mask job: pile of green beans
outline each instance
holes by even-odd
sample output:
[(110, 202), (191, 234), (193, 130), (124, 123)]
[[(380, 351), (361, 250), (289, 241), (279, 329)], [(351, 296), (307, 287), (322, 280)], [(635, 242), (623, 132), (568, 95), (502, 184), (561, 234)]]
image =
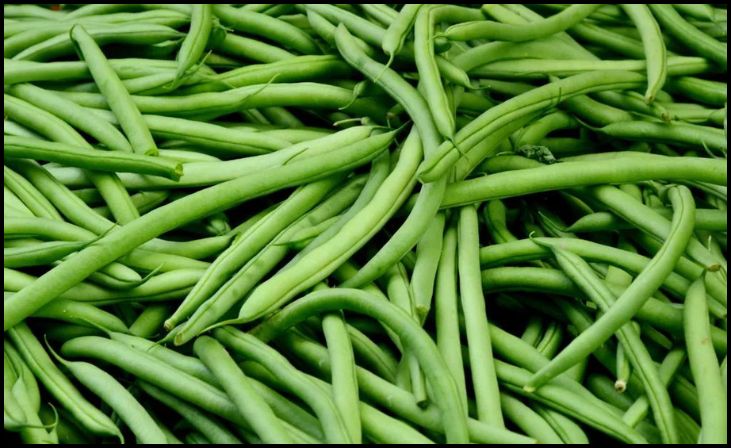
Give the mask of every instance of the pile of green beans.
[(4, 6), (4, 438), (11, 443), (531, 444), (690, 444), (727, 444), (727, 5), (705, 4), (234, 4), (8, 4)]

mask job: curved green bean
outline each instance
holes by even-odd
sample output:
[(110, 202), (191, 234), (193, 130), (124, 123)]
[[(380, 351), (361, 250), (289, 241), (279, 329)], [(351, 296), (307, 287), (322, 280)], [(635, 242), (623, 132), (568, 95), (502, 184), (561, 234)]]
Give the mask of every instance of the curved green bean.
[(723, 385), (718, 360), (713, 350), (707, 342), (710, 338), (710, 328), (704, 283), (702, 277), (693, 283), (689, 289), (684, 305), (684, 319), (685, 337), (690, 367), (698, 392), (698, 396), (701, 415), (701, 429), (700, 443), (726, 443), (727, 437), (726, 412), (727, 414), (726, 395)]
[(466, 417), (460, 401), (456, 386), (434, 344), (411, 317), (394, 305), (375, 299), (368, 293), (352, 289), (331, 289), (312, 293), (298, 300), (258, 326), (254, 334), (262, 340), (269, 340), (285, 329), (315, 313), (331, 310), (346, 309), (369, 315), (383, 322), (399, 335), (406, 344), (412, 345), (413, 352), (417, 357), (438, 398), (437, 402), (442, 411), (445, 431), (449, 441), (468, 440)]
[(632, 318), (673, 269), (689, 240), (693, 230), (694, 201), (689, 190), (683, 186), (674, 186), (669, 189), (668, 195), (673, 204), (674, 213), (671, 231), (662, 248), (624, 293), (619, 296), (615, 304), (593, 325), (575, 339), (545, 367), (531, 377), (531, 381), (526, 386), (527, 390), (531, 391), (545, 383), (557, 374), (574, 364), (574, 360), (582, 358), (592, 351)]

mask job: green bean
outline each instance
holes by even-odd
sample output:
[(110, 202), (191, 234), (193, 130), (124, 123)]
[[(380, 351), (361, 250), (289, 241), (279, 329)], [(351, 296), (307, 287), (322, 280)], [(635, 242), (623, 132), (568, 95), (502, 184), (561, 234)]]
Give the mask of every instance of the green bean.
[[(662, 380), (666, 387), (671, 381), (675, 373), (685, 360), (685, 352), (680, 349), (675, 349), (668, 352), (659, 368), (659, 372)], [(647, 414), (649, 404), (647, 396), (643, 395), (636, 400), (625, 412), (623, 416), (623, 420), (633, 427), (637, 425)]]
[[(67, 123), (48, 112), (19, 99), (5, 95), (4, 100), (5, 110), (10, 116), (33, 128), (52, 140), (63, 143), (91, 148), (84, 138)], [(89, 172), (90, 179), (99, 190), (118, 221), (126, 222), (138, 216), (128, 194), (121, 185), (118, 178), (113, 174), (95, 173)], [(23, 166), (35, 167), (35, 163), (24, 163)], [(30, 177), (25, 172), (24, 177)], [(96, 222), (94, 217), (90, 222)], [(110, 226), (105, 226), (105, 231)], [(48, 193), (43, 193), (48, 197)]]
[[(619, 342), (616, 348), (615, 388), (619, 393), (625, 393), (631, 372), (632, 366), (623, 344)], [(616, 291), (618, 295), (624, 292), (631, 283), (633, 279), (631, 275), (624, 271), (613, 266), (609, 266), (604, 279), (606, 284), (612, 292)], [(633, 323), (637, 334), (641, 334), (641, 328)]]
[[(640, 340), (639, 335), (631, 325), (617, 325), (618, 335), (621, 345), (629, 357), (635, 372), (640, 376), (649, 400), (653, 409), (654, 416), (664, 441), (676, 441), (678, 437), (672, 414), (672, 405), (667, 391), (663, 385), (656, 367)], [(577, 339), (585, 336), (595, 326), (621, 304), (620, 299), (628, 297), (628, 291), (637, 288), (638, 282), (642, 281), (642, 274), (622, 293), (614, 304), (612, 292), (607, 288), (603, 288), (602, 284), (591, 270), (590, 266), (579, 257), (559, 247), (551, 246), (552, 250), (564, 272), (586, 293), (589, 298), (597, 303), (604, 314), (595, 324), (568, 345), (576, 344)], [(652, 269), (651, 264), (647, 269)], [(540, 375), (540, 370), (535, 376)]]
[(527, 42), (491, 42), (473, 47), (454, 57), (452, 61), (455, 65), (467, 72), (492, 62), (507, 59), (519, 59), (524, 58), (528, 55), (545, 59), (557, 59), (565, 56), (562, 51), (561, 40), (555, 37), (549, 37)]
[(210, 416), (193, 406), (178, 398), (174, 395), (144, 381), (139, 381), (138, 383), (141, 389), (156, 400), (175, 410), (181, 417), (195, 429), (201, 433), (210, 443), (225, 444), (241, 444), (241, 441), (233, 434), (220, 422), (214, 417)]
[(21, 50), (65, 32), (67, 33), (73, 25), (80, 23), (99, 26), (103, 24), (117, 25), (122, 24), (139, 23), (163, 25), (176, 29), (189, 22), (189, 18), (179, 12), (162, 10), (153, 10), (138, 12), (116, 12), (108, 14), (90, 14), (83, 17), (74, 17), (61, 21), (24, 20), (11, 27), (12, 36), (6, 40), (7, 55), (14, 55)]
[(382, 321), (400, 336), (405, 343), (410, 344), (435, 392), (444, 421), (445, 431), (450, 441), (468, 439), (465, 417), (456, 387), (448, 372), (443, 360), (432, 342), (426, 340), (423, 331), (407, 314), (393, 305), (371, 298), (371, 294), (351, 289), (331, 289), (312, 293), (297, 301), (257, 327), (256, 336), (264, 340), (268, 340), (278, 333), (313, 313), (337, 309), (346, 309), (370, 315)]
[[(586, 259), (608, 263), (633, 273), (640, 273), (651, 259), (629, 251), (599, 244), (586, 240), (571, 238), (552, 239), (539, 237), (531, 240), (521, 240), (499, 245), (486, 246), (480, 250), (480, 262), (483, 267), (489, 267), (501, 265), (511, 262), (521, 262), (545, 258), (549, 254), (546, 250), (540, 248), (538, 243), (554, 241), (569, 250)], [(676, 267), (677, 274), (672, 272), (663, 282), (664, 288), (678, 297), (684, 297), (690, 283), (681, 277), (693, 280), (699, 277), (702, 271), (698, 266), (688, 266), (680, 261)], [(717, 296), (719, 288), (713, 286), (713, 297)], [(718, 300), (725, 302), (725, 295), (718, 295)]]
[(726, 443), (726, 396), (721, 379), (721, 374), (718, 361), (715, 354), (706, 342), (710, 337), (710, 328), (704, 283), (702, 278), (695, 281), (689, 289), (684, 308), (684, 323), (686, 344), (689, 362), (694, 380), (698, 391), (698, 396), (701, 414), (701, 423), (702, 429), (699, 443)]
[(305, 54), (315, 54), (319, 53), (318, 49), (311, 37), (299, 28), (289, 24), (280, 19), (256, 12), (247, 11), (229, 6), (225, 5), (216, 5), (213, 9), (216, 16), (225, 24), (235, 29), (243, 32), (260, 36), (296, 50), (300, 53)]
[(56, 342), (61, 342), (81, 336), (99, 335), (103, 334), (101, 330), (87, 326), (63, 323), (54, 323), (53, 325), (46, 328), (44, 328), (44, 335), (49, 341)]
[(191, 6), (184, 4), (143, 4), (139, 6), (145, 9), (150, 9), (155, 10), (162, 9), (175, 11), (186, 15), (190, 15), (191, 11)]
[[(632, 228), (631, 224), (624, 222), (615, 215), (609, 212), (596, 212), (583, 216), (566, 229), (571, 232), (584, 233), (626, 229)], [(696, 209), (695, 226), (696, 230), (724, 231), (727, 227), (727, 218), (725, 212), (713, 209)], [(665, 218), (670, 218), (672, 215), (672, 210), (665, 208), (653, 209)]]
[(242, 155), (257, 155), (291, 146), (290, 142), (283, 138), (277, 138), (272, 135), (266, 135), (261, 132), (227, 128), (209, 123), (203, 123), (187, 119), (145, 114), (141, 117), (153, 135), (169, 139), (179, 139), (203, 148), (209, 148), (223, 154)]
[(347, 324), (346, 328), (352, 344), (354, 352), (359, 361), (366, 365), (380, 376), (390, 381), (394, 381), (397, 369), (397, 363), (393, 355), (390, 351), (379, 345), (351, 324)]
[[(622, 71), (646, 71), (647, 62), (643, 60), (604, 60), (600, 61), (588, 60), (571, 60), (526, 58), (492, 62), (483, 66), (473, 69), (470, 73), (473, 77), (492, 78), (505, 78), (544, 79), (551, 76), (568, 76), (600, 70), (605, 71), (611, 70)], [(702, 58), (696, 57), (673, 56), (668, 58), (667, 65), (667, 74), (671, 76), (692, 75), (710, 72), (713, 68), (708, 61)]]
[(727, 93), (725, 88), (720, 82), (690, 77), (679, 77), (668, 80), (667, 86), (671, 92), (680, 94), (691, 99), (714, 106), (721, 107), (725, 105), (727, 98)]
[[(359, 410), (366, 439), (372, 442), (383, 443), (434, 443), (422, 435), (411, 427), (398, 420), (394, 419), (372, 407), (360, 402), (359, 405)], [(262, 380), (280, 389), (285, 389), (284, 385), (280, 382), (270, 373), (253, 362), (242, 363), (243, 368), (247, 374), (255, 375)], [(325, 390), (332, 393), (332, 387), (327, 383), (315, 377), (305, 374), (306, 377)], [(252, 367), (260, 367), (255, 369)]]
[[(196, 269), (180, 269), (166, 272), (153, 276), (142, 284), (133, 284), (118, 290), (107, 289), (88, 283), (79, 283), (57, 296), (62, 299), (75, 300), (99, 305), (137, 301), (156, 301), (182, 298), (203, 275), (204, 271)], [(21, 273), (13, 275), (12, 271), (7, 270), (8, 274), (14, 276), (5, 283), (9, 291), (20, 291), (32, 285), (37, 279), (33, 276)], [(17, 294), (8, 299), (13, 299)], [(71, 257), (67, 261), (75, 258)]]
[(584, 444), (588, 443), (588, 438), (580, 426), (572, 420), (560, 413), (544, 406), (545, 405), (534, 404), (533, 408), (553, 429), (565, 444)]
[(292, 196), (259, 222), (250, 230), (239, 237), (209, 266), (204, 275), (194, 288), (172, 315), (166, 320), (165, 325), (168, 330), (172, 328), (183, 319), (189, 316), (236, 272), (240, 269), (284, 229), (315, 205), (338, 183), (342, 180), (341, 176), (333, 176), (299, 188)]
[[(338, 47), (346, 60), (373, 80), (377, 79), (379, 84), (406, 109), (414, 121), (426, 155), (435, 151), (439, 141), (438, 134), (425, 102), (416, 90), (390, 69), (372, 60), (359, 50), (347, 30), (341, 26), (338, 30), (336, 37)], [(436, 202), (442, 198), (447, 178), (424, 187), (420, 192), (415, 205), (408, 218), (389, 241), (362, 269), (359, 274), (352, 278), (346, 286), (357, 286), (370, 282), (381, 275), (416, 244), (432, 217), (436, 215)]]
[(152, 356), (157, 359), (191, 376), (199, 379), (213, 386), (220, 386), (215, 377), (212, 373), (200, 360), (194, 357), (185, 355), (165, 347), (157, 343), (141, 337), (125, 333), (111, 331), (107, 332), (108, 337), (114, 341), (119, 342), (130, 348)]
[(530, 318), (520, 338), (524, 341), (534, 347), (538, 342), (541, 335), (543, 331), (543, 320), (539, 317), (535, 316)]
[[(219, 162), (202, 161), (184, 163), (183, 169), (184, 173), (178, 182), (164, 179), (120, 173), (120, 178), (125, 186), (131, 189), (166, 188), (171, 188), (212, 185), (221, 182), (248, 175), (264, 169), (279, 166), (301, 159), (338, 150), (343, 147), (367, 138), (373, 133), (373, 128), (369, 126), (356, 126), (316, 140), (296, 144), (269, 154)], [(50, 172), (62, 182), (76, 185), (86, 183), (83, 179), (79, 180), (80, 172), (65, 168), (49, 168)], [(69, 179), (70, 175), (74, 180)]]
[[(360, 390), (363, 395), (405, 419), (426, 429), (438, 432), (443, 431), (439, 411), (432, 406), (424, 410), (418, 406), (412, 394), (401, 388), (360, 367), (356, 366), (356, 374)], [(297, 335), (293, 331), (288, 331), (280, 339), (286, 348), (321, 374), (327, 377), (330, 368), (327, 349), (317, 343)], [(468, 429), (471, 441), (485, 443), (536, 443), (533, 439), (505, 430), (498, 429), (473, 419), (468, 419)]]
[(241, 354), (258, 362), (274, 373), (286, 386), (290, 392), (298, 396), (310, 406), (320, 419), (323, 431), (327, 440), (331, 442), (338, 441), (350, 441), (346, 427), (331, 398), (319, 385), (313, 383), (295, 368), (281, 355), (251, 335), (237, 331), (228, 326), (215, 329), (213, 335), (223, 344)]
[[(213, 373), (197, 358), (184, 355), (145, 339), (119, 333), (110, 332), (109, 336), (114, 340), (121, 342), (131, 348), (148, 353), (163, 362), (177, 369), (214, 386), (218, 386), (219, 382)], [(309, 414), (286, 399), (252, 378), (248, 378), (253, 386), (275, 412), (279, 416), (286, 422), (296, 425), (306, 432), (311, 438), (320, 439), (322, 435), (316, 420)], [(289, 432), (291, 437), (297, 437), (286, 423), (282, 423)]]
[(25, 423), (19, 429), (21, 439), (24, 443), (33, 444), (54, 444), (59, 442), (54, 431), (50, 435), (43, 426), (38, 414), (37, 409), (33, 409), (28, 402), (28, 398), (23, 379), (18, 377), (9, 394), (16, 397), (21, 412), (23, 412), (25, 417)]
[[(77, 61), (39, 62), (4, 59), (4, 82), (8, 85), (19, 83), (30, 82), (62, 80), (80, 80), (89, 79), (91, 76), (86, 65), (83, 61)], [(151, 74), (149, 65), (141, 68), (135, 64), (127, 64), (128, 60), (112, 59), (110, 63), (122, 80)], [(158, 70), (152, 67), (152, 73)]]
[(125, 152), (132, 152), (130, 145), (123, 135), (113, 126), (86, 113), (84, 109), (72, 102), (59, 97), (50, 92), (37, 87), (31, 84), (17, 84), (7, 91), (15, 96), (25, 100), (59, 117), (95, 138), (102, 144), (111, 150)]
[(395, 20), (399, 13), (393, 9), (385, 4), (362, 4), (361, 7), (367, 15), (384, 25), (388, 26)]
[(58, 212), (43, 194), (38, 191), (30, 182), (23, 177), (6, 166), (4, 166), (4, 185), (12, 191), (25, 206), (36, 216), (55, 220), (62, 221), (62, 218)]
[(348, 75), (352, 72), (348, 65), (331, 55), (310, 55), (306, 56), (299, 56), (280, 61), (263, 64), (253, 64), (231, 70), (209, 77), (207, 81), (190, 86), (181, 92), (187, 94), (224, 90), (269, 82), (279, 83), (307, 81), (319, 79), (330, 76), (339, 76)]
[(212, 7), (206, 4), (192, 6), (190, 21), (190, 28), (183, 41), (176, 57), (177, 67), (175, 78), (173, 82), (173, 86), (177, 86), (186, 75), (190, 74), (194, 67), (198, 64), (204, 53), (209, 40), (211, 38), (213, 25), (213, 11)]
[(388, 27), (383, 37), (381, 46), (383, 50), (390, 59), (394, 58), (402, 49), (405, 41), (413, 26), (420, 8), (423, 5), (413, 4), (407, 4), (402, 7), (397, 16)]
[(288, 60), (296, 57), (294, 54), (275, 46), (256, 40), (228, 33), (221, 42), (217, 45), (216, 50), (234, 57), (241, 57), (258, 62), (269, 63)]
[[(140, 45), (152, 45), (181, 37), (181, 33), (167, 26), (152, 24), (137, 24), (133, 23), (125, 24), (96, 24), (88, 23), (87, 26), (94, 40), (98, 40), (100, 44), (115, 43), (122, 43)], [(12, 59), (27, 61), (45, 61), (74, 53), (74, 45), (69, 32), (60, 32), (59, 34), (49, 39), (27, 48), (15, 55)], [(73, 28), (83, 26), (74, 23)]]
[(281, 427), (279, 421), (265, 401), (258, 395), (250, 381), (241, 371), (227, 352), (216, 340), (208, 337), (202, 336), (196, 340), (194, 348), (197, 354), (212, 371), (229, 396), (236, 405), (241, 415), (248, 419), (256, 432), (263, 441), (270, 441), (274, 443), (289, 443), (290, 439)]
[(437, 271), (442, 250), (442, 242), (445, 222), (445, 218), (444, 214), (437, 214), (436, 218), (429, 226), (426, 232), (417, 245), (416, 252), (416, 261), (412, 273), (410, 284), (412, 294), (416, 313), (422, 323), (426, 320), (430, 310), (433, 295), (435, 279), (435, 275)]
[(673, 7), (680, 13), (693, 18), (705, 21), (716, 21), (715, 12), (714, 8), (710, 5), (706, 4), (674, 4)]
[(406, 193), (415, 182), (414, 173), (421, 155), (421, 144), (416, 133), (412, 132), (403, 147), (397, 164), (376, 193), (370, 203), (341, 228), (339, 232), (329, 240), (302, 257), (297, 263), (282, 271), (257, 287), (243, 304), (238, 317), (243, 321), (250, 321), (287, 302), (299, 293), (320, 281), (331, 273), (344, 261), (367, 242), (374, 233), (382, 227), (406, 198)]
[(568, 98), (564, 105), (566, 109), (576, 115), (581, 119), (587, 122), (598, 125), (606, 125), (620, 121), (633, 121), (633, 115), (626, 111), (603, 103), (593, 99), (587, 95)]
[(685, 46), (689, 48), (698, 54), (709, 59), (719, 65), (725, 70), (727, 65), (727, 53), (726, 44), (717, 41), (706, 34), (688, 22), (670, 5), (652, 5), (650, 8), (653, 14), (660, 24), (665, 30), (676, 38)]
[(93, 433), (100, 435), (121, 436), (119, 430), (108, 417), (87, 401), (55, 365), (26, 324), (19, 324), (7, 332), (9, 336), (16, 346), (19, 352), (34, 374), (44, 385), (49, 392), (78, 420), (83, 424), (84, 428)]
[(719, 126), (723, 125), (723, 121), (725, 117), (725, 109), (709, 109), (693, 103), (664, 103), (662, 105), (672, 120), (684, 121), (694, 123), (703, 123), (708, 122)]
[(92, 36), (87, 33), (81, 25), (71, 28), (70, 35), (86, 62), (95, 81), (118, 120), (134, 152), (147, 155), (157, 155), (157, 147), (142, 119), (140, 112), (134, 104), (130, 95), (124, 87), (121, 82)]
[(458, 252), (458, 268), (462, 309), (465, 316), (465, 323), (470, 362), (471, 376), (476, 398), (478, 420), (500, 427), (504, 426), (502, 415), (496, 399), (500, 395), (494, 369), (487, 314), (486, 313), (480, 276), (478, 219), (476, 208), (472, 206), (460, 208), (459, 221)]
[(458, 299), (457, 282), (457, 257), (458, 229), (455, 224), (449, 224), (444, 233), (442, 250), (436, 275), (435, 295), (435, 312), (436, 334), (435, 340), (440, 353), (450, 370), (462, 398), (462, 405), (466, 407), (466, 401), (467, 393), (465, 376), (462, 366), (462, 355), (459, 345), (460, 338), (457, 316)]
[(501, 393), (499, 402), (501, 407), (507, 418), (529, 436), (534, 438), (540, 443), (546, 443), (553, 444), (562, 443), (561, 439), (555, 432), (551, 426), (541, 416), (519, 400), (505, 393)]
[[(55, 240), (72, 241), (86, 241), (94, 239), (96, 235), (86, 230), (64, 222), (47, 220), (40, 218), (13, 218), (5, 220), (4, 227), (6, 238), (27, 235), (34, 235)], [(158, 268), (163, 272), (175, 269), (205, 269), (208, 264), (201, 264), (193, 260), (178, 256), (154, 252), (142, 249), (136, 249), (127, 256), (123, 257), (124, 262), (129, 262), (133, 266), (150, 272)], [(117, 263), (113, 263), (99, 270), (130, 284), (138, 283), (141, 279), (137, 274), (131, 273), (129, 269)]]
[(128, 9), (136, 9), (136, 6), (125, 4), (88, 4), (90, 5), (85, 5), (71, 11), (68, 11), (63, 20), (71, 20), (92, 15), (106, 15), (122, 11), (126, 11)]
[(58, 20), (63, 19), (66, 15), (66, 11), (56, 11), (37, 5), (4, 5), (4, 17), (13, 18), (41, 18), (51, 20)]
[[(632, 318), (672, 270), (683, 251), (692, 233), (694, 205), (692, 196), (686, 187), (679, 186), (670, 188), (668, 195), (675, 209), (671, 230), (663, 247), (655, 256), (624, 293), (619, 296), (615, 305), (608, 311), (593, 325), (570, 343), (550, 364), (534, 374), (526, 388), (533, 390), (571, 365), (575, 364), (574, 360), (582, 358), (604, 342), (612, 334)], [(673, 430), (668, 428), (663, 436), (672, 437)]]
[[(264, 116), (273, 124), (281, 126), (285, 128), (303, 128), (304, 126), (302, 122), (293, 114), (283, 107), (273, 107), (269, 108), (263, 108), (261, 111)], [(331, 133), (329, 132), (321, 132), (314, 130), (310, 131), (306, 129), (299, 130), (299, 132), (303, 137), (294, 139), (290, 138), (296, 134), (295, 130), (285, 129), (281, 131), (289, 135), (290, 141), (294, 143), (298, 143), (302, 141), (323, 137)], [(271, 131), (271, 135), (277, 131)]]
[[(307, 8), (306, 11), (308, 22), (315, 34), (316, 34), (326, 42), (333, 46), (336, 26), (323, 16), (311, 9)], [(358, 37), (353, 36), (353, 38), (358, 46), (366, 53), (372, 57), (375, 53), (374, 49)]]
[(361, 17), (332, 5), (318, 4), (305, 4), (307, 11), (312, 11), (320, 15), (333, 23), (341, 23), (356, 36), (362, 39), (371, 45), (381, 47), (381, 42), (385, 29)]
[(572, 5), (560, 13), (545, 19), (531, 23), (530, 27), (503, 24), (498, 22), (485, 21), (467, 22), (452, 26), (445, 31), (445, 36), (450, 39), (463, 41), (481, 39), (501, 40), (519, 42), (534, 40), (549, 36), (565, 30), (580, 22), (599, 8), (599, 5)]
[[(360, 142), (347, 148), (339, 158), (325, 163), (320, 159), (299, 161), (261, 173), (219, 184), (192, 194), (146, 214), (125, 226), (103, 237), (94, 245), (88, 247), (39, 279), (23, 291), (4, 302), (5, 317), (4, 322), (6, 328), (12, 327), (26, 316), (104, 265), (143, 243), (184, 223), (234, 205), (247, 198), (349, 168), (360, 164), (373, 157), (390, 143), (393, 134), (385, 133), (370, 141)], [(38, 288), (45, 293), (39, 295), (32, 291)], [(34, 300), (28, 300), (23, 296), (29, 296)]]
[[(447, 189), (442, 207), (451, 207), (481, 201), (601, 183), (626, 183), (647, 180), (698, 180), (722, 185), (726, 185), (726, 169), (724, 164), (718, 161), (708, 159), (684, 157), (680, 159), (671, 157), (639, 153), (612, 154), (612, 165), (585, 161), (572, 161), (559, 164), (545, 165), (463, 181), (450, 185)], [(490, 161), (509, 160), (496, 157)]]
[(591, 23), (580, 23), (575, 25), (567, 31), (571, 34), (586, 42), (592, 43), (604, 48), (609, 49), (624, 56), (635, 58), (642, 58), (645, 53), (641, 42), (631, 38)]
[[(482, 272), (483, 284), (485, 291), (495, 292), (520, 290), (531, 291), (574, 297), (581, 293), (574, 288), (570, 280), (559, 271), (545, 268), (524, 268), (509, 267), (488, 269)], [(660, 301), (656, 299), (650, 298), (636, 315), (637, 319), (643, 321), (670, 332), (676, 336), (682, 337), (682, 311)], [(712, 326), (712, 339), (714, 347), (721, 352), (726, 348), (725, 332)]]
[(550, 359), (554, 357), (558, 350), (563, 338), (563, 334), (560, 326), (556, 322), (552, 322), (547, 325), (541, 338), (536, 345), (536, 348), (541, 354)]
[[(357, 99), (351, 104), (352, 94), (350, 90), (324, 84), (302, 82), (283, 84), (263, 84), (251, 85), (222, 92), (199, 93), (191, 95), (162, 97), (140, 96), (132, 96), (133, 101), (140, 111), (146, 114), (154, 114), (185, 117), (202, 115), (213, 118), (246, 108), (281, 106), (298, 106), (335, 109), (350, 104), (344, 111), (351, 113), (370, 116), (379, 121), (385, 114), (385, 109), (373, 99)], [(86, 107), (107, 108), (105, 97), (97, 94), (70, 92), (56, 92), (60, 95), (68, 98)]]
[(439, 75), (439, 70), (434, 59), (433, 36), (435, 16), (438, 14), (433, 6), (428, 5), (419, 9), (415, 19), (414, 32), (415, 45), (414, 50), (415, 60), (420, 79), (420, 86), (423, 92), (435, 125), (440, 134), (445, 138), (451, 141), (454, 137), (455, 127), (455, 119)]
[[(27, 423), (27, 419), (22, 407), (17, 398), (13, 393), (12, 390), (18, 379), (11, 361), (8, 357), (8, 353), (4, 353), (4, 418), (13, 422), (13, 425), (20, 427)], [(10, 425), (5, 424), (4, 427), (7, 431)]]
[(368, 77), (385, 90), (400, 103), (404, 106), (414, 120), (424, 144), (431, 150), (439, 139), (433, 120), (427, 108), (426, 103), (414, 88), (406, 82), (391, 69), (371, 59), (357, 47), (353, 38), (345, 27), (340, 27), (336, 33), (336, 43), (345, 60), (360, 71), (364, 72)]
[(84, 356), (99, 359), (118, 366), (143, 380), (177, 396), (199, 407), (245, 428), (249, 428), (248, 422), (239, 415), (235, 406), (223, 392), (203, 381), (165, 363), (146, 353), (128, 348), (122, 343), (95, 336), (86, 336), (67, 341), (62, 347), (62, 354), (69, 356)]
[(330, 356), (332, 369), (331, 380), (335, 405), (343, 418), (350, 438), (355, 443), (360, 443), (362, 438), (358, 388), (355, 372), (355, 365), (353, 349), (345, 321), (341, 313), (329, 313), (322, 318), (322, 327)]
[[(143, 214), (155, 208), (167, 200), (170, 195), (168, 191), (144, 191), (133, 194), (130, 198), (140, 214)], [(94, 210), (98, 213), (107, 218), (111, 216), (111, 214), (107, 206), (102, 207), (95, 207)]]
[[(516, 25), (527, 24), (545, 20), (541, 15), (522, 5), (515, 4), (497, 5), (491, 5), (485, 4), (481, 7), (482, 11), (504, 23)], [(571, 55), (573, 59), (599, 59), (573, 40), (570, 36), (563, 32), (560, 32), (555, 35), (563, 42), (564, 49)]]
[(173, 179), (178, 179), (182, 173), (182, 168), (181, 164), (157, 158), (130, 153), (104, 152), (66, 144), (40, 141), (23, 137), (4, 136), (4, 158), (10, 159), (21, 158), (28, 158), (63, 163), (67, 165), (112, 172), (122, 171), (161, 176)]
[(519, 148), (525, 145), (537, 145), (541, 140), (552, 132), (558, 130), (575, 128), (578, 124), (574, 118), (562, 111), (558, 111), (544, 116), (536, 120), (529, 125), (525, 127), (517, 141), (516, 146)]
[(330, 218), (315, 225), (299, 230), (286, 239), (281, 240), (276, 244), (287, 245), (296, 250), (300, 250), (299, 254), (314, 241), (314, 239), (323, 233), (339, 220), (342, 215), (338, 215)]
[(209, 299), (196, 309), (192, 316), (175, 337), (175, 344), (182, 344), (205, 330), (212, 325), (246, 294), (271, 270), (287, 255), (288, 247), (276, 244), (279, 238), (284, 239), (298, 230), (313, 223), (317, 223), (338, 213), (352, 202), (355, 193), (354, 189), (344, 188), (337, 194), (333, 195), (317, 207), (281, 233), (274, 242), (254, 257), (228, 281)]
[[(400, 365), (397, 369), (396, 377), (397, 381), (402, 381), (403, 387), (411, 390), (414, 397), (419, 403), (426, 403), (428, 399), (423, 373), (416, 357), (408, 350), (404, 348), (399, 338), (397, 345), (403, 353)], [(408, 275), (401, 264), (396, 264), (389, 270), (387, 284), (387, 292), (389, 300), (419, 322), (419, 317), (416, 311), (413, 293), (409, 288), (409, 282)], [(400, 380), (399, 375), (399, 371), (403, 372)]]
[(71, 23), (56, 23), (44, 21), (30, 22), (37, 27), (33, 28), (27, 28), (23, 30), (19, 28), (19, 32), (4, 40), (4, 57), (12, 57), (29, 47), (37, 44), (67, 31), (73, 26)]
[(650, 10), (645, 5), (637, 5), (627, 4), (621, 6), (623, 10), (629, 17), (637, 28), (642, 39), (645, 57), (647, 61), (647, 71), (648, 85), (645, 94), (645, 100), (648, 104), (653, 102), (657, 91), (662, 89), (667, 73), (667, 59), (665, 45), (661, 31)]
[(727, 144), (725, 136), (715, 128), (679, 122), (674, 122), (670, 124), (635, 121), (610, 124), (599, 129), (601, 133), (622, 139), (664, 142), (675, 144), (677, 143), (694, 146), (699, 148), (706, 147), (710, 149), (727, 150)]
[(108, 373), (91, 363), (66, 361), (54, 353), (59, 362), (71, 372), (77, 380), (83, 384), (109, 405), (129, 427), (135, 435), (139, 443), (166, 443), (166, 437), (140, 403), (133, 397), (131, 393)]
[(515, 237), (508, 227), (507, 218), (507, 209), (502, 201), (498, 199), (488, 201), (486, 206), (483, 209), (483, 216), (489, 233), (494, 243), (499, 244), (507, 243), (513, 241), (517, 241), (517, 237)]
[(4, 201), (5, 201), (3, 205), (6, 216), (11, 217), (25, 218), (32, 217), (33, 213), (6, 187), (4, 187)]
[[(610, 186), (602, 186), (591, 189), (591, 195), (609, 208), (614, 213), (656, 238), (666, 239), (669, 234), (670, 223), (653, 211), (653, 209), (633, 199), (630, 195)], [(719, 265), (723, 266), (725, 260), (721, 259), (713, 254), (692, 235), (686, 250), (690, 257), (708, 269), (717, 269)], [(696, 216), (694, 210), (692, 218)]]
[(113, 331), (128, 332), (127, 327), (118, 317), (95, 306), (87, 303), (68, 300), (57, 300), (43, 307), (34, 313), (34, 317), (39, 317), (60, 320), (87, 326), (91, 324), (96, 327), (109, 329)]
[[(544, 108), (555, 100), (593, 91), (632, 87), (641, 79), (635, 75), (628, 72), (596, 72), (573, 76), (535, 89), (505, 102), (484, 113), (467, 126), (461, 129), (455, 136), (454, 143), (448, 142), (443, 143), (435, 154), (427, 153), (427, 158), (420, 169), (420, 177), (422, 181), (432, 182), (444, 175), (460, 158), (460, 152), (467, 152), (480, 140), (493, 131), (514, 120), (530, 112)], [(456, 151), (459, 145), (461, 151)]]
[[(212, 441), (200, 432), (196, 431), (192, 431), (187, 433), (185, 437), (185, 443), (190, 444), (203, 444), (208, 445), (212, 444)], [(239, 440), (237, 443), (241, 443)]]
[(532, 114), (515, 121), (492, 134), (474, 147), (472, 151), (464, 156), (456, 163), (455, 168), (454, 178), (463, 180), (476, 170), (480, 164), (486, 157), (490, 157), (501, 151), (511, 148), (510, 142), (508, 138), (511, 134), (536, 118), (539, 114)]
[(727, 357), (724, 357), (724, 359), (720, 366), (722, 377), (724, 390), (727, 391)]
[[(658, 101), (652, 104), (648, 104), (639, 92), (613, 92), (608, 91), (604, 92), (598, 92), (593, 95), (602, 102), (610, 105), (614, 107), (638, 114), (657, 118), (666, 122), (670, 121), (673, 118), (665, 106)], [(625, 121), (633, 121), (631, 120), (622, 120)]]
[(167, 318), (171, 310), (170, 306), (166, 304), (156, 304), (147, 306), (146, 306), (129, 327), (129, 332), (134, 335), (141, 337), (145, 337), (149, 338), (157, 334), (162, 329), (164, 320)]
[[(4, 389), (6, 402), (4, 404), (4, 414), (15, 422), (22, 432), (24, 426), (34, 426), (41, 423), (34, 420), (34, 415), (38, 414), (40, 406), (40, 392), (35, 377), (14, 346), (8, 341), (4, 341)], [(43, 428), (36, 428), (28, 427), (29, 437), (40, 436), (53, 439), (47, 435), (36, 430)]]
[(36, 138), (41, 139), (42, 137), (33, 131), (13, 121), (9, 120), (6, 117), (4, 120), (4, 134), (9, 135), (22, 136)]
[(603, 407), (594, 407), (574, 392), (550, 383), (543, 385), (534, 392), (529, 394), (523, 390), (523, 386), (527, 383), (530, 376), (529, 372), (506, 363), (496, 360), (496, 373), (503, 386), (514, 393), (526, 395), (559, 411), (601, 431), (617, 439), (632, 443), (646, 443), (645, 439), (639, 433), (622, 422), (620, 416), (607, 412)]

